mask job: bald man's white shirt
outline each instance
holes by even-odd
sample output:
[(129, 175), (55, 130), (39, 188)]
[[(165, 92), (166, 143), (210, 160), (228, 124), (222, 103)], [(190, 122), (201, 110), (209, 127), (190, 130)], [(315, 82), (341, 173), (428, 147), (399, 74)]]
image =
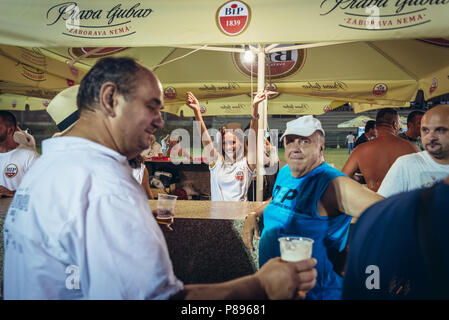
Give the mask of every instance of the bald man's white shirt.
[(409, 154), (399, 157), (394, 163), (387, 173), (377, 193), (384, 197), (388, 197), (403, 192), (432, 186), (449, 175), (449, 165), (440, 164), (433, 159), (427, 151), (423, 151), (421, 152)]
[(4, 230), (5, 251), (4, 270), (4, 299), (166, 299), (183, 288), (183, 284), (175, 277), (163, 234), (154, 218), (144, 191), (134, 178), (126, 158), (113, 150), (84, 139), (72, 137), (60, 137), (56, 139), (48, 139), (43, 142), (43, 154), (34, 164), (18, 189), (7, 214)]

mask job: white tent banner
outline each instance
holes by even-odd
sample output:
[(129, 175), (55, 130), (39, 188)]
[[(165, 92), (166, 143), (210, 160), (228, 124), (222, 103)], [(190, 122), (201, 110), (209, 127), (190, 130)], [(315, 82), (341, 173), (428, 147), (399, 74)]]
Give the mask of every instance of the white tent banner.
[(351, 1), (335, 0), (251, 0), (239, 1), (205, 0), (188, 1), (182, 0), (158, 0), (122, 1), (98, 0), (94, 1), (80, 0), (76, 1), (32, 0), (2, 0), (2, 11), (0, 15), (0, 43), (13, 45), (42, 47), (63, 46), (159, 46), (215, 44), (262, 44), (275, 43), (376, 40), (433, 37), (448, 37), (449, 0), (355, 0)]

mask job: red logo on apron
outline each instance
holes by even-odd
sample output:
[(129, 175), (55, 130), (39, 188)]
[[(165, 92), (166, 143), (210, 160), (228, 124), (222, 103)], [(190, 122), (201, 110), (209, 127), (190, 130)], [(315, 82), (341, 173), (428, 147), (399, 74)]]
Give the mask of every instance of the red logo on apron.
[(240, 170), (239, 172), (238, 170), (235, 176), (235, 178), (239, 181), (243, 181), (244, 177), (244, 172)]
[(6, 177), (11, 178), (15, 177), (17, 175), (18, 171), (18, 169), (16, 165), (14, 164), (8, 164), (6, 168), (5, 169), (4, 173)]
[(248, 5), (241, 1), (229, 1), (220, 7), (217, 11), (216, 18), (217, 24), (220, 30), (225, 34), (229, 36), (235, 36), (241, 33), (245, 30), (249, 23), (250, 19), (250, 9)]

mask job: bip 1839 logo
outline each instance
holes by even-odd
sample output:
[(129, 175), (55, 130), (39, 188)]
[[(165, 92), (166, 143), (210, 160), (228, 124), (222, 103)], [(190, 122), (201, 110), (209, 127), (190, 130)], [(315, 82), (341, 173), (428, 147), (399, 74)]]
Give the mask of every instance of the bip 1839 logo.
[(381, 96), (385, 95), (388, 89), (387, 85), (383, 83), (379, 83), (375, 85), (373, 89), (373, 94), (376, 96)]
[(8, 178), (12, 178), (16, 176), (18, 172), (18, 168), (17, 165), (11, 163), (7, 165), (4, 171), (5, 176)]
[(216, 22), (219, 29), (226, 35), (231, 36), (235, 36), (240, 34), (248, 27), (251, 18), (251, 14), (250, 7), (242, 1), (229, 1), (221, 6), (217, 11), (216, 16)]

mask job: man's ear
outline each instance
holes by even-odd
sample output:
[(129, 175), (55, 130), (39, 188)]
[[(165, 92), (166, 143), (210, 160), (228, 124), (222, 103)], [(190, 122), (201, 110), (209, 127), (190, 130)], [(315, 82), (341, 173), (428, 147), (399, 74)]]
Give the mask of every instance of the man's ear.
[(7, 132), (8, 134), (9, 135), (13, 136), (16, 130), (16, 128), (15, 128), (11, 126), (7, 128)]
[(101, 86), (100, 90), (99, 99), (99, 104), (102, 110), (112, 117), (115, 117), (116, 113), (116, 107), (118, 103), (118, 92), (116, 84), (112, 82), (106, 82)]

